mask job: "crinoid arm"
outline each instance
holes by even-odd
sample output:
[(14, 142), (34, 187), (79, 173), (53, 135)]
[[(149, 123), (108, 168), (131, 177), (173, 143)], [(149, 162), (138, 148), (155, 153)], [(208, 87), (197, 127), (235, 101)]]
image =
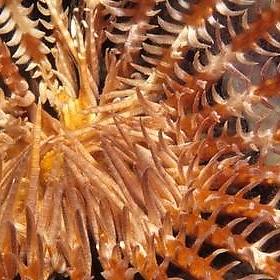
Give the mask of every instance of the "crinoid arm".
[(0, 0), (0, 279), (51, 280), (60, 279), (83, 280), (97, 279), (120, 280), (224, 280), (280, 279), (280, 24), (280, 0), (274, 0), (37, 0)]

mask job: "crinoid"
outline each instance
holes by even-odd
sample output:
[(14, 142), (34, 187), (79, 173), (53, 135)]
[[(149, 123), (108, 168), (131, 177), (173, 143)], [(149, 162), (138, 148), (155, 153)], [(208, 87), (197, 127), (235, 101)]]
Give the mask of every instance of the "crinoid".
[(77, 280), (102, 279), (120, 280), (139, 279), (158, 280), (171, 279), (200, 280), (237, 279), (280, 279), (280, 96), (280, 0), (85, 0), (75, 1), (41, 0), (34, 1), (0, 0), (0, 72), (1, 76), (0, 113), (0, 279), (73, 279)]

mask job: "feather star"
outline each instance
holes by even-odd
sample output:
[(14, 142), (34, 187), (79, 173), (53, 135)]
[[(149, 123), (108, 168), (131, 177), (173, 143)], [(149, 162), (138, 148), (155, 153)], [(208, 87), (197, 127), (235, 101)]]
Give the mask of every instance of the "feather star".
[(0, 278), (33, 280), (56, 279), (88, 280), (92, 279), (127, 280), (159, 280), (280, 279), (280, 40), (280, 0), (49, 0), (0, 0)]

